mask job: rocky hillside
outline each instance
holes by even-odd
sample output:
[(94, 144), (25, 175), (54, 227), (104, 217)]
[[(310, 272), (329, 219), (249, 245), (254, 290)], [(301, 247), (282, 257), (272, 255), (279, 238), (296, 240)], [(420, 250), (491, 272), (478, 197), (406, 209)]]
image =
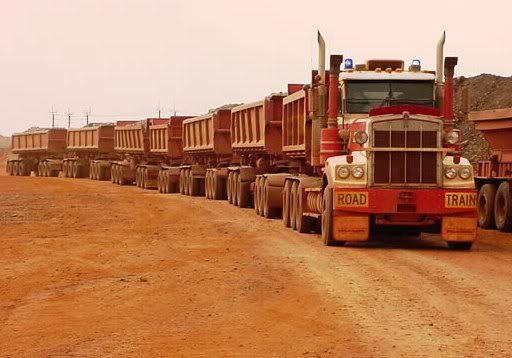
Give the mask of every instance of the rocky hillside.
[(467, 140), (468, 144), (463, 150), (463, 155), (473, 163), (479, 160), (483, 160), (488, 159), (490, 149), (489, 145), (480, 132), (476, 131), (473, 124), (465, 118), (462, 97), (461, 83), (465, 82), (469, 90), (469, 111), (476, 111), (512, 107), (512, 77), (504, 77), (488, 74), (484, 74), (469, 78), (458, 78), (456, 82), (456, 106), (457, 122), (456, 126), (461, 130), (462, 140)]

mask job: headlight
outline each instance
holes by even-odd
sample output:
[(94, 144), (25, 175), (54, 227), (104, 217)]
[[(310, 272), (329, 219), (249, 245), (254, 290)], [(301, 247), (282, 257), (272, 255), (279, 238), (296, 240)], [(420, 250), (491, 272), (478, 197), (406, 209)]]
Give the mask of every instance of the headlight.
[(457, 174), (457, 170), (453, 167), (447, 167), (445, 170), (445, 176), (449, 179), (451, 179), (455, 178)]
[(445, 134), (445, 140), (448, 144), (452, 145), (456, 144), (459, 140), (459, 132), (456, 130), (452, 130)]
[(354, 178), (358, 179), (362, 178), (364, 174), (364, 170), (363, 168), (359, 166), (356, 166), (352, 168), (352, 174)]
[(469, 167), (462, 167), (459, 171), (459, 176), (463, 179), (465, 180), (470, 178), (471, 174), (471, 171)]
[(357, 143), (361, 145), (367, 142), (368, 140), (368, 134), (364, 131), (356, 131), (354, 135), (354, 139), (356, 142)]
[(338, 168), (337, 173), (338, 175), (341, 179), (345, 179), (349, 177), (350, 173), (350, 169), (349, 168), (345, 166), (342, 166)]

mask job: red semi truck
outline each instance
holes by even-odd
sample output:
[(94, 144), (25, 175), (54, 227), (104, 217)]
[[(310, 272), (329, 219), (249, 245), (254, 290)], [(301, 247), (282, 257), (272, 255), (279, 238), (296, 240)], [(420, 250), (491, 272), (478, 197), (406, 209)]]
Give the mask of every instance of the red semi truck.
[(511, 196), (512, 176), (512, 146), (509, 138), (512, 133), (512, 107), (494, 110), (476, 111), (469, 113), (469, 119), (473, 121), (476, 129), (482, 132), (492, 149), (489, 160), (477, 162), (477, 174), (475, 178), (476, 185), (479, 191), (477, 202), (479, 226), (486, 229), (496, 228), (502, 231), (512, 231), (512, 200)]
[[(369, 240), (371, 230), (386, 227), (401, 230), (438, 231), (451, 249), (469, 249), (477, 236), (476, 197), (472, 166), (459, 152), (459, 133), (453, 126), (453, 76), (457, 58), (443, 56), (444, 35), (438, 45), (437, 72), (422, 71), (420, 61), (415, 61), (407, 70), (402, 60), (372, 60), (354, 66), (350, 58), (344, 61), (342, 56), (332, 55), (329, 74), (325, 71), (323, 39), (319, 36), (319, 69), (309, 87), (291, 94), (282, 100), (282, 142), (280, 171), (269, 165), (270, 171), (256, 176), (254, 186), (254, 204), (256, 212), (267, 217), (281, 216), (285, 225), (301, 232), (309, 232), (319, 227), (325, 245), (338, 245), (348, 242)], [(235, 137), (244, 132), (234, 122), (231, 135)], [(234, 179), (232, 193), (245, 192), (237, 186), (242, 181)], [(249, 182), (256, 167), (252, 166)], [(249, 129), (247, 119), (244, 126)]]

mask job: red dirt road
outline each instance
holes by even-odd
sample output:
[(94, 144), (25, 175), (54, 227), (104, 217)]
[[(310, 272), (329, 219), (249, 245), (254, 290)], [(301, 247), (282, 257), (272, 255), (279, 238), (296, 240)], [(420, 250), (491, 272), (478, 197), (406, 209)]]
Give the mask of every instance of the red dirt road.
[(481, 239), (470, 252), (450, 252), (437, 237), (388, 239), (355, 246), (336, 248), (323, 247), (317, 235), (298, 234), (282, 227), (281, 221), (258, 218), (250, 209), (241, 210), (222, 202), (143, 191), (139, 188), (114, 186), (110, 183), (58, 178), (0, 177), (0, 355), (9, 357), (30, 356), (255, 356), (259, 357), (418, 356), (512, 356), (512, 236), (494, 231), (481, 232)]

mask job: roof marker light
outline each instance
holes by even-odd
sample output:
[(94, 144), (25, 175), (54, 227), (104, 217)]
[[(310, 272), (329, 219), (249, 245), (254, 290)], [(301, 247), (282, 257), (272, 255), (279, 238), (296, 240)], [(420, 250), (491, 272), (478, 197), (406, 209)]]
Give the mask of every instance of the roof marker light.
[(412, 65), (421, 66), (421, 61), (418, 59), (413, 59), (412, 61)]
[(349, 58), (348, 58), (344, 60), (344, 69), (353, 69), (353, 60)]

